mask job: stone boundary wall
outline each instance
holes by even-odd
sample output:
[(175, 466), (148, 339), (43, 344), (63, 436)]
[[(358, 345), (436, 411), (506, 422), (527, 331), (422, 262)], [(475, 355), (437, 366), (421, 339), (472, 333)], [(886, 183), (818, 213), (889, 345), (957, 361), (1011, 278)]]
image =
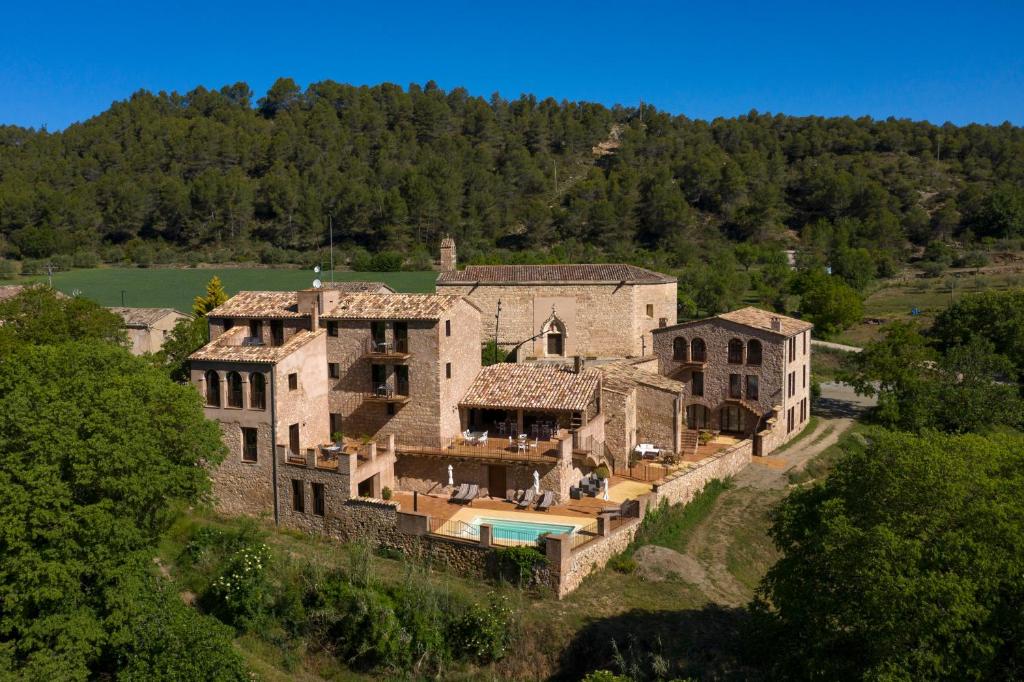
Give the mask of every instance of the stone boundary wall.
[(646, 497), (649, 507), (657, 507), (663, 500), (667, 500), (668, 504), (686, 504), (713, 479), (723, 480), (734, 475), (743, 469), (752, 461), (753, 440), (746, 439), (714, 455), (701, 460), (694, 466), (669, 476), (664, 482), (654, 484), (654, 491)]
[(640, 517), (619, 527), (606, 537), (596, 539), (582, 546), (572, 553), (565, 565), (552, 576), (552, 587), (560, 600), (578, 587), (587, 575), (604, 567), (609, 559), (625, 550), (635, 537), (646, 511), (657, 507), (664, 499), (669, 504), (686, 504), (713, 479), (725, 479), (736, 474), (750, 463), (752, 455), (752, 441), (747, 439), (701, 461), (693, 467), (680, 471), (664, 482), (654, 486), (655, 490), (640, 498)]

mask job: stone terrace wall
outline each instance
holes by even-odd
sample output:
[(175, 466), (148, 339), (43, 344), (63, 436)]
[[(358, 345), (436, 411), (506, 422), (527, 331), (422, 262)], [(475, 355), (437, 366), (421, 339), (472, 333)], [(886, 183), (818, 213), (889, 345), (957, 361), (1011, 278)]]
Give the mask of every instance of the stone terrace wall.
[(738, 473), (750, 463), (752, 456), (752, 440), (746, 439), (722, 451), (699, 461), (696, 465), (684, 471), (676, 472), (661, 483), (655, 484), (653, 494), (648, 497), (648, 503), (655, 507), (665, 500), (670, 504), (686, 504), (713, 479), (723, 480)]
[(552, 575), (553, 587), (558, 598), (562, 598), (576, 589), (587, 575), (604, 567), (611, 558), (625, 550), (634, 538), (642, 519), (636, 518), (619, 527), (608, 536), (596, 539), (582, 546), (570, 556), (567, 569)]

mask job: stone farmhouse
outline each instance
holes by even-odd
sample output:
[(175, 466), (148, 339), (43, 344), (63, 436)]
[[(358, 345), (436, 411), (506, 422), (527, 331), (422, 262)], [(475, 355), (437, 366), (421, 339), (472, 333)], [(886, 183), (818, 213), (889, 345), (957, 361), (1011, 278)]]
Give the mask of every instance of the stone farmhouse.
[(140, 355), (159, 352), (167, 338), (179, 320), (185, 319), (189, 316), (171, 308), (131, 307), (109, 307), (110, 311), (118, 315), (123, 319), (130, 344), (129, 351), (135, 355)]
[(813, 325), (804, 321), (750, 307), (706, 318), (654, 330), (654, 353), (657, 358), (659, 373), (687, 385), (685, 422), (691, 430), (704, 429), (735, 434), (752, 438), (754, 455), (767, 454), (797, 434), (810, 417), (810, 333)]
[(474, 303), (482, 312), (481, 344), (496, 338), (499, 346), (520, 360), (573, 357), (602, 358), (640, 357), (651, 352), (652, 330), (676, 323), (676, 278), (631, 265), (615, 264), (576, 265), (476, 265), (457, 270), (455, 241), (446, 236), (441, 245), (441, 270), (436, 283), (437, 292), (463, 296)]
[[(606, 270), (586, 281), (587, 265), (584, 274), (555, 281), (545, 295), (512, 303), (537, 273), (518, 280), (501, 275), (503, 315), (521, 304), (531, 315), (502, 343), (530, 349), (514, 361), (482, 367), (481, 347), (489, 317), (479, 297), (439, 282), (436, 294), (398, 294), (369, 283), (286, 292), (241, 292), (208, 314), (211, 341), (191, 356), (191, 380), (202, 396), (207, 417), (219, 422), (228, 454), (212, 475), (217, 506), (222, 513), (272, 517), (280, 525), (345, 539), (361, 538), (408, 552), (428, 548), (467, 573), (486, 571), (486, 553), (495, 546), (537, 542), (520, 534), (528, 527), (572, 529), (545, 540), (552, 573), (546, 577), (560, 596), (629, 542), (646, 507), (663, 499), (686, 502), (712, 477), (728, 476), (795, 435), (806, 423), (809, 407), (809, 323), (751, 308), (674, 325), (675, 280), (642, 270), (613, 283)], [(550, 318), (537, 318), (533, 307), (554, 305)], [(601, 360), (583, 358), (583, 347)]]

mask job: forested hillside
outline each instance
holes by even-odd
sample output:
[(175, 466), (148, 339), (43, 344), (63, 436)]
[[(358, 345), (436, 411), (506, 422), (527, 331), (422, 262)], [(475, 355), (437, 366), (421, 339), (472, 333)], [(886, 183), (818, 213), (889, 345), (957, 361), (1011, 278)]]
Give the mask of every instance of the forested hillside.
[(392, 249), (424, 264), (444, 231), (456, 235), (462, 254), (475, 259), (639, 259), (637, 249), (656, 251), (670, 267), (682, 265), (738, 240), (804, 246), (827, 256), (846, 247), (868, 247), (879, 265), (906, 256), (909, 245), (1024, 236), (1024, 129), (1011, 126), (938, 126), (910, 121), (751, 115), (705, 122), (656, 111), (522, 97), (515, 100), (474, 98), (461, 88), (446, 92), (433, 85), (353, 87), (325, 80), (302, 91), (292, 80), (282, 78), (258, 101), (244, 82), (213, 91), (199, 88), (186, 94), (139, 92), (96, 117), (58, 133), (0, 127), (0, 256), (26, 259), (78, 254), (81, 260), (152, 260), (156, 254), (210, 253), (275, 263), (325, 244), (329, 217), (333, 217), (336, 242), (373, 250)]

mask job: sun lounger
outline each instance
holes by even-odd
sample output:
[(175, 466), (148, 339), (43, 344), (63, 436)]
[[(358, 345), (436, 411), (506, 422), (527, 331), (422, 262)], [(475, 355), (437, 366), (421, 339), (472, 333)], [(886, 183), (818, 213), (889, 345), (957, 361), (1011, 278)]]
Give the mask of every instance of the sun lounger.
[(528, 488), (524, 495), (517, 504), (517, 508), (521, 509), (525, 509), (529, 507), (534, 500), (536, 496), (536, 494), (533, 488)]
[(450, 498), (450, 501), (454, 502), (458, 502), (468, 493), (469, 489), (469, 484), (464, 483), (455, 491), (453, 493)]
[(524, 490), (519, 489), (517, 490), (511, 490), (507, 491), (506, 502), (517, 504), (524, 494)]
[(465, 496), (464, 496), (457, 501), (467, 504), (471, 502), (474, 499), (479, 496), (479, 486), (475, 484), (469, 485), (469, 489)]
[(554, 499), (552, 491), (545, 491), (540, 501), (537, 503), (536, 508), (537, 511), (546, 511), (553, 505)]

